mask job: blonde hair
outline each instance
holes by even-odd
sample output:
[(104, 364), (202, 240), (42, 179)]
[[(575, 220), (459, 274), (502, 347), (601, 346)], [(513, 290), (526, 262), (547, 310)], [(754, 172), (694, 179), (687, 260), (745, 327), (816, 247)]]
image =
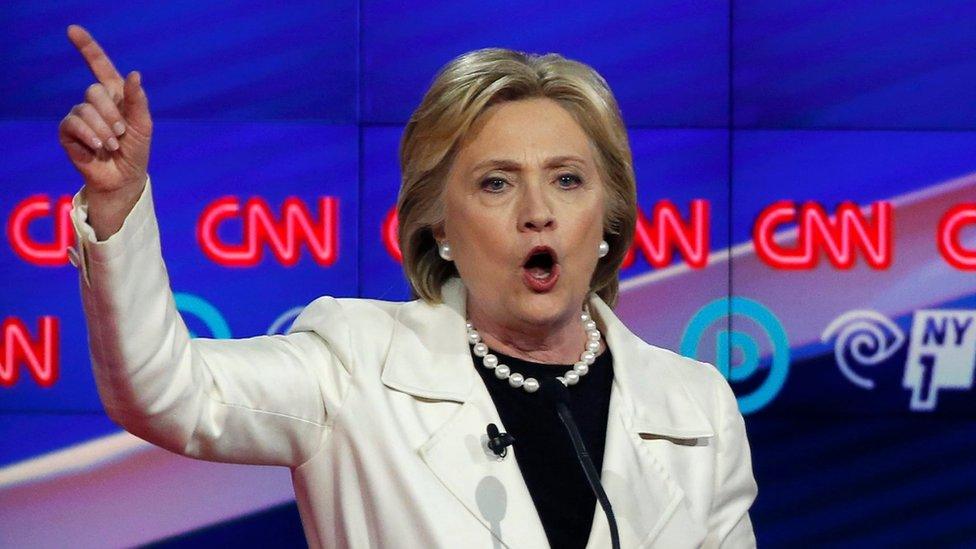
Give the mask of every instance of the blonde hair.
[(441, 287), (446, 280), (458, 274), (454, 264), (440, 258), (432, 229), (444, 220), (442, 191), (459, 142), (479, 115), (490, 106), (500, 102), (532, 98), (548, 98), (557, 102), (570, 113), (588, 136), (597, 153), (597, 162), (607, 195), (606, 217), (604, 221), (604, 238), (610, 245), (610, 252), (598, 262), (589, 287), (612, 307), (617, 299), (620, 266), (632, 243), (637, 215), (636, 186), (627, 134), (618, 106), (605, 80), (591, 67), (556, 54), (536, 55), (498, 48), (489, 48), (470, 52), (456, 58), (441, 69), (405, 128), (400, 146), (401, 186), (398, 199), (398, 237), (405, 273), (415, 296), (433, 304), (441, 301)]

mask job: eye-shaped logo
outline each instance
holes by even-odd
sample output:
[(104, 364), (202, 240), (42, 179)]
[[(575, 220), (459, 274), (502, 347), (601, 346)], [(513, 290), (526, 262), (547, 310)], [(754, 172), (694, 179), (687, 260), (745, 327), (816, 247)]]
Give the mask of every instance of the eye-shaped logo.
[[(202, 297), (188, 293), (174, 293), (175, 304), (185, 321), (190, 314), (201, 322), (214, 339), (231, 339), (231, 332), (228, 324), (218, 309)], [(190, 338), (199, 337), (191, 327), (190, 332)]]
[[(685, 328), (680, 347), (681, 354), (693, 358), (697, 357), (700, 344), (704, 338), (707, 330), (718, 322), (727, 323), (730, 315), (744, 317), (756, 323), (768, 338), (771, 345), (771, 362), (767, 376), (752, 393), (737, 397), (740, 410), (745, 415), (763, 408), (776, 397), (784, 385), (788, 375), (790, 362), (790, 349), (787, 335), (781, 323), (771, 311), (757, 301), (737, 296), (715, 299), (700, 309)], [(758, 374), (761, 362), (760, 345), (752, 335), (743, 331), (720, 328), (716, 333), (715, 350), (717, 368), (730, 382), (743, 382)], [(732, 350), (737, 348), (741, 352), (742, 362), (731, 365)]]
[(836, 336), (834, 351), (838, 367), (845, 377), (859, 387), (870, 390), (875, 388), (874, 380), (865, 377), (853, 369), (848, 356), (860, 367), (882, 365), (908, 342), (908, 354), (901, 385), (912, 392), (908, 408), (916, 412), (932, 411), (937, 408), (939, 395), (942, 390), (970, 390), (973, 386), (976, 367), (976, 311), (948, 309), (916, 310), (912, 316), (910, 339), (894, 322), (877, 312), (869, 310), (855, 310), (843, 314), (830, 323), (821, 336), (824, 343)]
[[(875, 381), (858, 373), (853, 366), (863, 367), (874, 367), (884, 362), (900, 349), (906, 340), (906, 336), (899, 326), (886, 317), (875, 311), (869, 310), (853, 310), (845, 313), (833, 320), (822, 333), (821, 342), (826, 343), (835, 338), (834, 351), (836, 362), (842, 374), (852, 383), (864, 389), (871, 390), (875, 388)], [(848, 356), (855, 361), (853, 365), (848, 360)]]

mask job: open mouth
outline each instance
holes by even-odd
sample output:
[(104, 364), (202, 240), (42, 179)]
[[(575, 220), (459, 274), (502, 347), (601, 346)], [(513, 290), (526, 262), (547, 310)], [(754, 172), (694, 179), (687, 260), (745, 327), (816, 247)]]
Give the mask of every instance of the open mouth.
[(537, 246), (530, 251), (523, 265), (524, 278), (528, 286), (536, 291), (546, 291), (552, 287), (558, 278), (559, 271), (558, 260), (555, 251), (546, 246)]

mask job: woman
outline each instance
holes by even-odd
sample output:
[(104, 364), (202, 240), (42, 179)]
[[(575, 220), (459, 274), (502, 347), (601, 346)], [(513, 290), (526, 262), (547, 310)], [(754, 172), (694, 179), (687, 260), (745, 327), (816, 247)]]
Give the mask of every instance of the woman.
[[(570, 393), (570, 406), (613, 508), (622, 547), (754, 546), (748, 511), (756, 493), (743, 421), (728, 385), (715, 368), (642, 342), (614, 316), (618, 271), (634, 230), (636, 202), (629, 146), (616, 103), (605, 83), (590, 67), (553, 55), (538, 57), (495, 48), (462, 55), (442, 69), (405, 130), (401, 148), (400, 239), (405, 271), (418, 300), (402, 303), (320, 297), (305, 308), (287, 335), (233, 340), (191, 339), (174, 305), (162, 257), (146, 168), (152, 124), (138, 72), (123, 79), (84, 29), (71, 26), (69, 34), (99, 80), (60, 125), (61, 142), (85, 180), (71, 215), (83, 250), (73, 252), (78, 265), (95, 377), (106, 412), (129, 432), (182, 455), (217, 461), (290, 466), (304, 529), (311, 546), (362, 547), (609, 547), (610, 522), (592, 494), (567, 434), (539, 387), (559, 379)], [(510, 449), (489, 446), (486, 426), (492, 423), (515, 438)]]

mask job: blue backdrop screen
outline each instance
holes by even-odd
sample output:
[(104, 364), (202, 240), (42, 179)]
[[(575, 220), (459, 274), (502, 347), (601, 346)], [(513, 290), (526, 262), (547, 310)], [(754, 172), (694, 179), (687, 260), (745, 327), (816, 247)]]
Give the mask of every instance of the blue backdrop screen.
[[(973, 387), (976, 352), (976, 38), (974, 2), (774, 0), (618, 2), (412, 2), (341, 0), (326, 2), (140, 2), (94, 7), (88, 2), (8, 2), (0, 14), (0, 183), (3, 339), (0, 362), (0, 546), (304, 541), (287, 471), (196, 462), (141, 444), (105, 418), (91, 372), (76, 271), (68, 261), (70, 198), (82, 185), (57, 142), (57, 125), (93, 79), (64, 34), (69, 23), (89, 28), (122, 72), (141, 70), (156, 124), (149, 172), (165, 258), (181, 315), (196, 337), (237, 338), (285, 332), (300, 309), (320, 295), (409, 300), (396, 246), (394, 212), (400, 177), (397, 152), (403, 127), (440, 67), (464, 51), (493, 46), (562, 54), (597, 68), (615, 92), (629, 130), (641, 213), (634, 248), (622, 271), (619, 316), (646, 341), (710, 363), (729, 379), (745, 415), (760, 494), (751, 512), (760, 546), (929, 544), (935, 546), (972, 545), (976, 466)], [(294, 237), (276, 240), (261, 228), (261, 219)], [(66, 518), (53, 529), (39, 508)], [(289, 216), (308, 227), (287, 233)]]

